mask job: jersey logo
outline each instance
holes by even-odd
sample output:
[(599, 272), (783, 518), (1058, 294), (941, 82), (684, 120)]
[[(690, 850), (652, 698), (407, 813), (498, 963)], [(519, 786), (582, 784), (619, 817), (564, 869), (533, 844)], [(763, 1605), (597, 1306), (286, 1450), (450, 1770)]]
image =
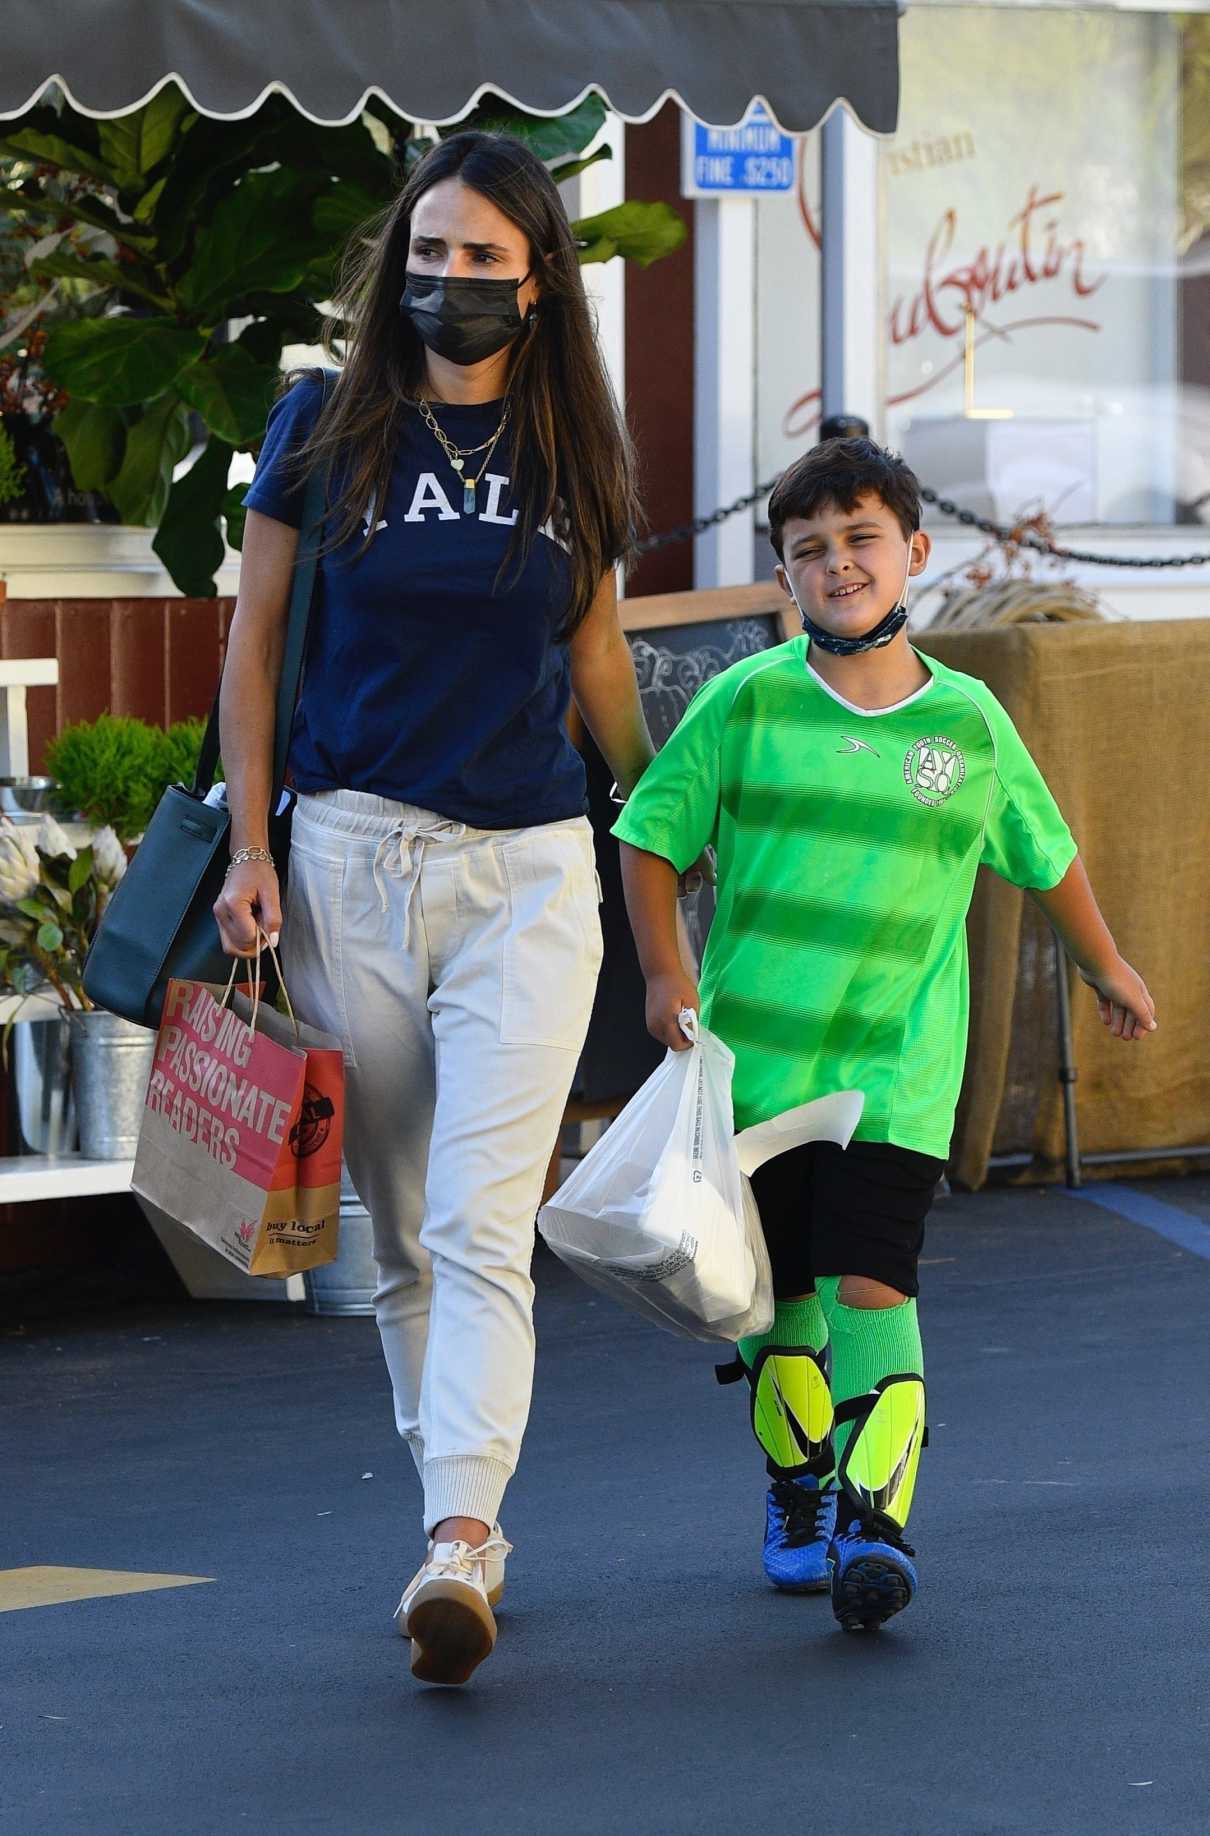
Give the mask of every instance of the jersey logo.
[(952, 739), (941, 735), (917, 739), (909, 749), (904, 761), (903, 772), (905, 781), (916, 800), (933, 808), (943, 802), (961, 786), (965, 776), (965, 757)]
[(869, 752), (878, 759), (880, 756), (875, 749), (864, 741), (847, 735), (842, 735), (845, 745), (836, 749), (837, 753), (850, 754), (864, 750)]

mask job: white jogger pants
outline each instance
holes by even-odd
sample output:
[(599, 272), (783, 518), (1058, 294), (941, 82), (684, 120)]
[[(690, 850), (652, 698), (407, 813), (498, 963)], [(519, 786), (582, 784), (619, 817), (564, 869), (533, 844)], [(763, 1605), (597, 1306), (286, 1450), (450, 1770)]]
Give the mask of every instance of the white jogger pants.
[(348, 1067), (345, 1154), (355, 1187), (371, 1215), (379, 1279), (374, 1305), (393, 1390), (397, 1425), (423, 1476), (426, 1530), (452, 1514), (493, 1522), (516, 1462), (530, 1406), (534, 1356), (531, 1263), (535, 1211), (592, 1008), (602, 946), (591, 828), (584, 818), (522, 830), (482, 831), (365, 792), (337, 791), (300, 798), (294, 820), (284, 942), (289, 987), (300, 1017), (341, 1037)]

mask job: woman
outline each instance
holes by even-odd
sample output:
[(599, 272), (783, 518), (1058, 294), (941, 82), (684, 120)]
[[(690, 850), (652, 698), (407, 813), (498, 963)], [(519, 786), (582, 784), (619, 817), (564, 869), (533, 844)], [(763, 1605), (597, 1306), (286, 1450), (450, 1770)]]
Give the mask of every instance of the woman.
[(570, 691), (624, 792), (633, 787), (653, 753), (616, 607), (615, 566), (627, 549), (637, 512), (630, 451), (597, 349), (568, 218), (545, 166), (512, 137), (466, 132), (440, 143), (417, 167), (373, 237), (356, 252), (342, 303), (347, 360), (327, 392), (318, 376), (298, 381), (274, 408), (252, 488), (222, 699), (222, 745), (232, 817), (232, 867), (216, 911), (226, 950), (242, 956), (282, 924), (278, 879), (266, 845), (273, 708), (306, 471), (327, 469), (329, 511), (290, 765), (297, 792), (285, 926), (291, 991), (300, 1016), (341, 1036), (347, 1061), (346, 1161), (373, 1222), (379, 1281), (375, 1304), (400, 1430), (422, 1476), (428, 1554), (397, 1609), (418, 1679), (460, 1684), (492, 1649), (507, 1546), (496, 1519), (528, 1419), (534, 1356), (530, 1259), (543, 1180), (589, 1019), (603, 945), (583, 767), (564, 730)]

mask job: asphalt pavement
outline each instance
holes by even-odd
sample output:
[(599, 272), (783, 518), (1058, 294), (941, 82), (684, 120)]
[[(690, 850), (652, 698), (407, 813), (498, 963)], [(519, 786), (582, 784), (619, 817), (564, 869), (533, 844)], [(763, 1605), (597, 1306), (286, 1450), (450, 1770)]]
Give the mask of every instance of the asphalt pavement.
[(923, 1581), (915, 1604), (874, 1638), (844, 1636), (824, 1599), (776, 1595), (760, 1573), (763, 1479), (740, 1391), (713, 1384), (711, 1350), (669, 1338), (596, 1296), (539, 1253), (539, 1382), (522, 1467), (505, 1503), (504, 1529), (515, 1545), (496, 1653), (460, 1693), (415, 1686), (390, 1612), (421, 1551), (418, 1485), (394, 1436), (376, 1332), (368, 1320), (320, 1320), (284, 1308), (181, 1303), (134, 1308), (0, 1334), (0, 1571), (43, 1567), (186, 1577), (193, 1583), (8, 1610), (0, 1572), (0, 1830), (19, 1836), (222, 1836), (234, 1831), (421, 1836), (681, 1836), (860, 1830), (874, 1836), (1210, 1832), (1210, 1575), (1206, 1317), (1210, 1288), (1210, 1179), (1134, 1183), (1089, 1198), (1033, 1189), (954, 1197), (933, 1213), (922, 1302), (932, 1430), (912, 1525)]

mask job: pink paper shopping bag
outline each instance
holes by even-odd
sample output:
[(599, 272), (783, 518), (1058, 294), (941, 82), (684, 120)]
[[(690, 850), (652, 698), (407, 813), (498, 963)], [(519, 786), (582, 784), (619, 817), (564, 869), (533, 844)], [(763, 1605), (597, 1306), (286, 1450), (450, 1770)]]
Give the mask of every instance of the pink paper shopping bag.
[(166, 995), (135, 1164), (133, 1188), (250, 1275), (281, 1277), (332, 1261), (337, 1252), (345, 1069), (339, 1044), (333, 1037), (284, 1018), (264, 1003), (199, 982), (173, 980)]

